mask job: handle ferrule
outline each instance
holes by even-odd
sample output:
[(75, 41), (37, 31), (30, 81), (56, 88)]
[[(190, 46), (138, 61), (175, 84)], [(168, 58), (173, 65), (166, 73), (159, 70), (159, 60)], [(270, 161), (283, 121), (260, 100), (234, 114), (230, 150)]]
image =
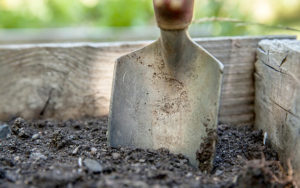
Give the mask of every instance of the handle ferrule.
[(193, 14), (194, 0), (153, 0), (153, 2), (155, 13), (157, 23), (160, 28), (166, 30), (179, 30), (184, 29), (188, 27), (192, 20)]

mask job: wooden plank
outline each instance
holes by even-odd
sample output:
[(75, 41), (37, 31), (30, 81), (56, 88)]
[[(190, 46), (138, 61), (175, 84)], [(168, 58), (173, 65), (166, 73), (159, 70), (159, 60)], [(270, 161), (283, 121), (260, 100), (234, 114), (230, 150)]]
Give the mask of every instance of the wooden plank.
[[(225, 39), (221, 42), (219, 41), (223, 39), (211, 39), (207, 41), (204, 41), (200, 44), (205, 48), (217, 58), (224, 64), (224, 79), (222, 91), (220, 113), (220, 120), (223, 123), (227, 123), (237, 125), (242, 125), (249, 124), (253, 123), (254, 111), (254, 80), (253, 76), (254, 68), (254, 63), (256, 59), (256, 53), (257, 43), (262, 38), (258, 38), (236, 37), (238, 38)], [(232, 118), (228, 118), (227, 114), (231, 112), (233, 114), (239, 113), (233, 109), (242, 109), (251, 109), (240, 115), (243, 117), (234, 116), (235, 120), (233, 122)]]
[(290, 40), (276, 41), (267, 40), (260, 43), (258, 51), (258, 60), (255, 65), (256, 69), (255, 78), (256, 82), (255, 111), (256, 112), (255, 127), (263, 130), (268, 133), (271, 142), (278, 152), (283, 163), (286, 164), (288, 159), (290, 159), (294, 168), (295, 175), (299, 175), (294, 179), (299, 180), (298, 184), (300, 185), (300, 41), (292, 41)]
[[(120, 56), (149, 44), (151, 41), (144, 42), (108, 43), (43, 44), (23, 45), (8, 45), (0, 46), (0, 120), (6, 120), (16, 115), (20, 115), (27, 119), (40, 118), (51, 118), (60, 119), (79, 118), (87, 116), (98, 116), (107, 115), (109, 106), (111, 87), (113, 67), (115, 59)], [(234, 122), (227, 118), (231, 111), (235, 116), (237, 112), (233, 108), (241, 109), (245, 107), (250, 109), (240, 113), (246, 116), (254, 116), (254, 113), (249, 106), (253, 105), (254, 88), (253, 75), (255, 56), (255, 51), (259, 41), (265, 38), (296, 38), (292, 36), (269, 36), (267, 37), (251, 37), (211, 38), (195, 39), (196, 42), (200, 44), (211, 53), (222, 61), (225, 66), (225, 73), (222, 100), (224, 103), (221, 107), (220, 119), (226, 115), (227, 120), (222, 122), (238, 125), (249, 123), (251, 118), (237, 118)]]
[(244, 113), (246, 114), (230, 115), (225, 115), (219, 118), (219, 122), (222, 124), (233, 124), (237, 126), (240, 126), (253, 125), (254, 118), (254, 114), (252, 113)]
[(227, 108), (224, 107), (220, 109), (220, 113), (224, 114), (223, 115), (223, 116), (234, 115), (249, 114), (253, 114), (254, 106), (251, 104), (247, 105), (239, 105)]
[(227, 108), (235, 106), (249, 105), (253, 105), (254, 103), (254, 96), (249, 96), (251, 97), (243, 97), (237, 98), (225, 99), (221, 99), (222, 103), (221, 107), (219, 108)]
[(254, 96), (254, 88), (248, 88), (244, 90), (229, 90), (227, 91), (222, 93), (222, 98), (229, 99), (235, 98), (244, 97)]

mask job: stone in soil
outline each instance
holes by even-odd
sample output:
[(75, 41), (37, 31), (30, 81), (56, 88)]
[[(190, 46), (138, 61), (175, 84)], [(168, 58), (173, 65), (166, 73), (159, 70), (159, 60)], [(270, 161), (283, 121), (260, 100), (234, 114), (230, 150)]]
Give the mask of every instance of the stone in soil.
[(7, 138), (7, 137), (10, 133), (10, 129), (8, 125), (0, 122), (0, 139), (4, 139)]
[(83, 163), (87, 168), (88, 170), (94, 173), (100, 173), (103, 169), (103, 168), (100, 164), (100, 163), (95, 160), (89, 159), (85, 159), (83, 162)]
[(112, 153), (112, 158), (115, 160), (119, 159), (121, 156), (119, 153)]
[(30, 154), (30, 158), (36, 160), (45, 160), (48, 158), (46, 156), (38, 152), (34, 153), (32, 153)]
[(39, 138), (41, 136), (37, 133), (33, 135), (32, 134), (32, 139), (35, 140)]
[(15, 119), (15, 120), (11, 127), (11, 130), (13, 134), (18, 136), (20, 138), (26, 139), (31, 137), (32, 136), (32, 132), (28, 127), (27, 123), (24, 119), (19, 117), (20, 118)]

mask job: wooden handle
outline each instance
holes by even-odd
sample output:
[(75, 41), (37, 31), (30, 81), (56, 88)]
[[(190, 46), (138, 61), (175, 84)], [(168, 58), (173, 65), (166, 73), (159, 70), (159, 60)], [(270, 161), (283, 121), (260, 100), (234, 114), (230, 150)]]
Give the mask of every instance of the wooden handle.
[(190, 23), (191, 23), (193, 15), (194, 0), (153, 0), (153, 2), (156, 18), (158, 25), (161, 29), (168, 30), (179, 30), (187, 28)]

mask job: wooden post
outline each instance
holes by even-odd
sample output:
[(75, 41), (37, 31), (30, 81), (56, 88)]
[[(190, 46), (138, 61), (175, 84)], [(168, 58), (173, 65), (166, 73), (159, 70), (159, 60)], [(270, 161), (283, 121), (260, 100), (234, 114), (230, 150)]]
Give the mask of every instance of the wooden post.
[(300, 41), (290, 40), (264, 40), (259, 43), (258, 53), (258, 59), (255, 65), (256, 70), (255, 75), (255, 89), (256, 93), (255, 102), (255, 109), (256, 117), (255, 124), (256, 128), (261, 129), (268, 133), (268, 137), (272, 144), (277, 150), (283, 163), (286, 164), (290, 159), (295, 171), (296, 179), (300, 180)]

